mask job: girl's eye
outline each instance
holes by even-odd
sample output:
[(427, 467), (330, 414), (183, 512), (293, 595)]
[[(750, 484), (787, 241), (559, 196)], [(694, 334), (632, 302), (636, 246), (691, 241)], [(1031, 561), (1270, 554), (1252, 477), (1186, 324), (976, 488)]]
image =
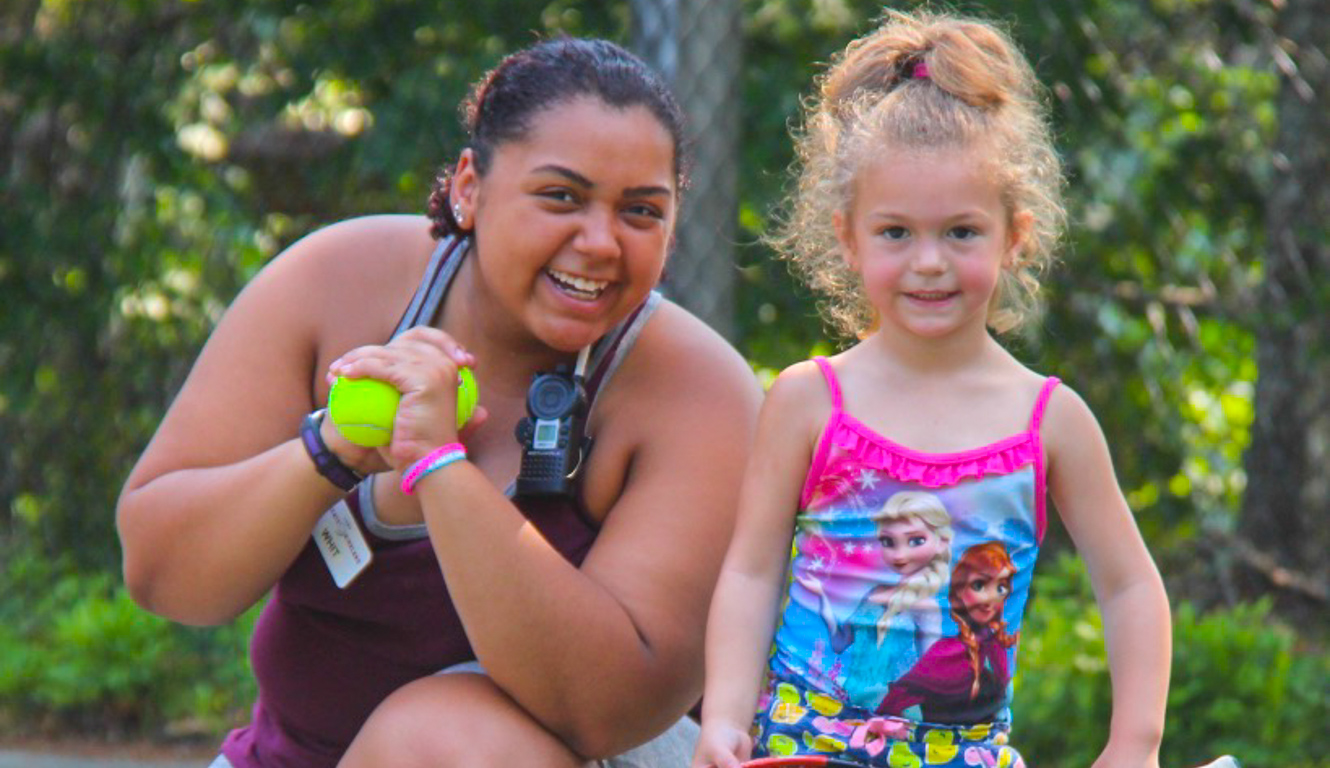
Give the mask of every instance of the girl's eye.
[(911, 547), (920, 547), (924, 545), (926, 541), (925, 537), (921, 536), (910, 537), (909, 543)]
[(977, 237), (979, 233), (977, 229), (967, 226), (958, 226), (952, 228), (950, 233), (952, 238), (959, 240), (969, 240)]
[(881, 546), (887, 549), (891, 549), (895, 546), (893, 537), (888, 536), (878, 538)]
[(1010, 591), (1010, 586), (1005, 583), (1000, 583), (997, 588), (997, 593), (1000, 595), (1007, 595)]
[(880, 231), (881, 236), (889, 240), (902, 240), (908, 237), (909, 233), (906, 228), (899, 226), (891, 226), (885, 228)]
[(983, 579), (975, 579), (970, 585), (971, 590), (975, 592), (982, 592), (987, 585), (987, 581)]

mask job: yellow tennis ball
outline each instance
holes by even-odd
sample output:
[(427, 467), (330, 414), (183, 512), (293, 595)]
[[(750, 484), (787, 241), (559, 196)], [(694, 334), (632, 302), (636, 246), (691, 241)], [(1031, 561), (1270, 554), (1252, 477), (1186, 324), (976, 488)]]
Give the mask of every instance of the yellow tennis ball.
[(338, 377), (329, 393), (328, 413), (339, 432), (350, 442), (365, 447), (379, 447), (390, 443), (395, 416), (401, 394), (391, 385), (379, 380), (366, 378), (356, 379)]
[[(391, 440), (396, 411), (400, 401), (400, 393), (391, 385), (375, 379), (351, 379), (339, 376), (330, 391), (328, 413), (339, 432), (350, 442), (365, 447), (380, 447), (388, 444)], [(457, 395), (457, 429), (461, 429), (472, 416), (478, 400), (478, 389), (471, 369), (464, 367), (459, 369), (459, 387)]]
[(459, 387), (457, 395), (457, 427), (460, 431), (472, 415), (478, 400), (478, 389), (472, 372), (469, 367), (461, 367), (459, 371)]

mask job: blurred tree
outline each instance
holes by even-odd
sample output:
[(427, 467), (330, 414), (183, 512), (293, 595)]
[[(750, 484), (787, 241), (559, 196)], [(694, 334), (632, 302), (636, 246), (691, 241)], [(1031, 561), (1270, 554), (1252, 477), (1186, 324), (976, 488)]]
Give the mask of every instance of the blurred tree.
[(1330, 50), (1330, 0), (1301, 0), (1283, 5), (1271, 46), (1281, 76), (1278, 100), (1279, 130), (1275, 147), (1274, 176), (1266, 205), (1267, 251), (1255, 327), (1259, 374), (1255, 394), (1256, 419), (1245, 465), (1249, 479), (1242, 507), (1240, 552), (1246, 564), (1262, 576), (1249, 588), (1259, 592), (1272, 583), (1314, 600), (1311, 610), (1323, 616), (1330, 597), (1329, 526), (1330, 500), (1330, 342), (1330, 185), (1325, 177), (1330, 170)]
[[(134, 0), (18, 0), (0, 5), (0, 434), (6, 438), (0, 466), (0, 543), (49, 555), (74, 553), (83, 568), (113, 568), (119, 556), (111, 521), (115, 492), (234, 291), (281, 248), (314, 227), (353, 213), (421, 209), (435, 169), (461, 146), (455, 108), (469, 83), (507, 51), (551, 30), (626, 39), (629, 9), (625, 0), (333, 0), (315, 5), (291, 0)], [(992, 0), (958, 7), (1011, 23), (1048, 88), (1068, 172), (1073, 223), (1062, 266), (1048, 276), (1048, 310), (1041, 329), (1010, 344), (1035, 367), (1062, 375), (1088, 398), (1109, 434), (1124, 487), (1175, 588), (1209, 601), (1239, 595), (1226, 580), (1244, 488), (1253, 483), (1247, 526), (1273, 513), (1313, 517), (1324, 512), (1323, 454), (1305, 454), (1305, 495), (1276, 502), (1260, 489), (1289, 490), (1283, 438), (1271, 432), (1242, 464), (1254, 411), (1257, 331), (1262, 334), (1263, 387), (1314, 348), (1322, 368), (1296, 368), (1300, 406), (1266, 394), (1259, 405), (1275, 425), (1324, 423), (1324, 337), (1315, 335), (1325, 302), (1324, 230), (1303, 229), (1325, 205), (1324, 140), (1324, 84), (1298, 113), (1296, 84), (1312, 84), (1326, 34), (1312, 14), (1325, 0), (1289, 4), (1277, 38), (1275, 5), (1239, 0)], [(788, 129), (822, 64), (882, 11), (871, 0), (742, 0), (744, 51), (736, 332), (739, 345), (761, 369), (777, 368), (831, 346), (807, 296), (759, 243), (784, 189), (791, 152)], [(1273, 172), (1278, 61), (1301, 68), (1280, 97), (1291, 173)], [(1289, 284), (1294, 251), (1265, 250), (1266, 224), (1294, 234), (1311, 271)], [(1300, 193), (1270, 199), (1272, 183), (1295, 179)], [(1291, 565), (1271, 527), (1268, 555)], [(1286, 309), (1287, 323), (1255, 314), (1256, 307)], [(1274, 39), (1297, 40), (1298, 49), (1272, 46)]]
[(457, 107), (469, 85), (502, 55), (542, 33), (564, 31), (622, 38), (627, 18), (619, 3), (540, 0), (477, 3), (418, 0), (333, 0), (315, 5), (289, 0), (140, 0), (116, 4), (81, 0), (19, 0), (0, 5), (0, 334), (0, 432), (5, 444), (0, 476), (0, 547), (71, 559), (74, 568), (115, 570), (119, 550), (113, 528), (113, 506), (120, 484), (174, 394), (208, 332), (239, 287), (282, 247), (316, 226), (356, 213), (422, 210), (436, 169), (462, 147)]

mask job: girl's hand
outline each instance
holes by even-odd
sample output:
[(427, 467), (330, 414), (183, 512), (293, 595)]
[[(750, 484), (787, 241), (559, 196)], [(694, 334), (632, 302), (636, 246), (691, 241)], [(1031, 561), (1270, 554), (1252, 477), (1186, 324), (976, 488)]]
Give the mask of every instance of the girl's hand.
[(753, 745), (752, 738), (746, 729), (740, 729), (728, 723), (704, 722), (700, 733), (690, 768), (738, 768), (742, 762), (750, 759)]
[[(330, 381), (339, 376), (378, 379), (395, 387), (402, 394), (394, 420), (392, 442), (378, 451), (392, 468), (403, 470), (432, 450), (442, 445), (459, 441), (456, 426), (456, 404), (460, 367), (475, 365), (475, 358), (447, 334), (435, 328), (422, 326), (410, 329), (383, 346), (365, 346), (352, 350), (331, 364), (327, 375)], [(484, 409), (478, 406), (470, 423), (470, 429), (478, 426), (485, 416)]]

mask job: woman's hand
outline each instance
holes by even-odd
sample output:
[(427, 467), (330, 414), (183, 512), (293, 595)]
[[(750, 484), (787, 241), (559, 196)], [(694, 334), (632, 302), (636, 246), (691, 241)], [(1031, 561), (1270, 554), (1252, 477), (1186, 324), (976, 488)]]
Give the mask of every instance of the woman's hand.
[[(435, 328), (422, 326), (408, 330), (385, 345), (364, 346), (350, 351), (331, 364), (327, 375), (330, 382), (339, 376), (378, 379), (395, 387), (401, 395), (394, 422), (391, 443), (378, 451), (387, 465), (401, 471), (437, 447), (459, 441), (456, 419), (459, 368), (476, 364), (474, 357), (449, 335)], [(484, 408), (478, 406), (469, 423), (470, 429), (478, 426), (485, 418)]]
[(701, 729), (690, 768), (736, 768), (751, 757), (753, 743), (752, 738), (746, 729), (740, 729), (731, 724), (713, 721), (704, 723)]

